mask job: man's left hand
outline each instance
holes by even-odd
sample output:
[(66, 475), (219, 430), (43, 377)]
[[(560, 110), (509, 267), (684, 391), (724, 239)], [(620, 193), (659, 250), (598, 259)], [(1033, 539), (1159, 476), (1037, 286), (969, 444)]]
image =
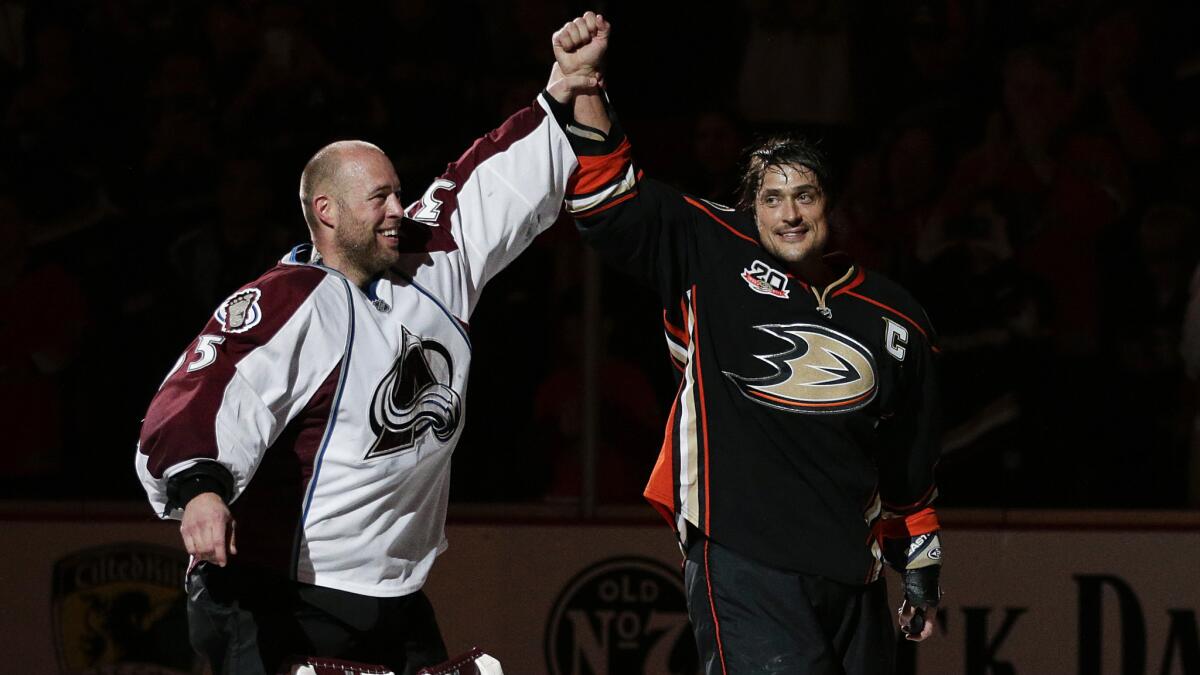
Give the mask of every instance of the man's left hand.
[(919, 642), (931, 636), (936, 626), (937, 606), (941, 600), (940, 578), (941, 564), (937, 564), (907, 569), (902, 572), (903, 577), (904, 599), (898, 611), (900, 628), (908, 640)]
[[(909, 603), (907, 598), (902, 601), (898, 612), (900, 628), (908, 641), (921, 642), (932, 635), (936, 625), (937, 607), (918, 607)], [(915, 632), (914, 619), (919, 609), (923, 612), (923, 625), (919, 632)]]

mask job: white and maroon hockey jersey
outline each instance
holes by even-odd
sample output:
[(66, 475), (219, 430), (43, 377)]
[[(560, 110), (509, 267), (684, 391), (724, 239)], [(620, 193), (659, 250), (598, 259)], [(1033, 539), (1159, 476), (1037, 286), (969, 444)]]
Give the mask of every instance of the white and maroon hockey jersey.
[(184, 353), (152, 401), (141, 431), (136, 467), (154, 509), (165, 518), (180, 516), (170, 494), (171, 478), (204, 469), (230, 479), (227, 492), (237, 524), (238, 562), (274, 569), (302, 582), (373, 596), (400, 596), (420, 589), (436, 556), (446, 547), (444, 531), (451, 454), (462, 431), (471, 344), (466, 325), (484, 285), (559, 216), (566, 182), (578, 163), (560, 127), (548, 117), (545, 95), (476, 143), (405, 212), (424, 227), (408, 227), (417, 247), (392, 271), (361, 289), (313, 259), (310, 247), (298, 247), (266, 274), (229, 296)]

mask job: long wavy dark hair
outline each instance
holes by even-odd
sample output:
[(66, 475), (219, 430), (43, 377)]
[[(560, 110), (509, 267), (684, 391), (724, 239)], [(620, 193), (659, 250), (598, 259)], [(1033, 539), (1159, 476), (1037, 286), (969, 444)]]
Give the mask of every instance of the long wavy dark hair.
[(804, 167), (812, 171), (825, 198), (827, 211), (836, 201), (837, 192), (832, 168), (826, 155), (817, 142), (795, 134), (772, 135), (748, 149), (738, 192), (738, 208), (752, 209), (766, 171), (773, 167), (791, 165)]

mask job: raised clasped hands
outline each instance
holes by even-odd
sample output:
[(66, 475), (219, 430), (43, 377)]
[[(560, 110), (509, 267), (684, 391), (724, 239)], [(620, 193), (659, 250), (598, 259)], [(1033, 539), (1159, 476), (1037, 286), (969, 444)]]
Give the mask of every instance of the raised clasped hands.
[(589, 11), (567, 23), (552, 35), (552, 46), (556, 62), (553, 68), (547, 89), (552, 96), (561, 103), (567, 103), (575, 94), (591, 92), (603, 84), (601, 69), (612, 26), (600, 15)]

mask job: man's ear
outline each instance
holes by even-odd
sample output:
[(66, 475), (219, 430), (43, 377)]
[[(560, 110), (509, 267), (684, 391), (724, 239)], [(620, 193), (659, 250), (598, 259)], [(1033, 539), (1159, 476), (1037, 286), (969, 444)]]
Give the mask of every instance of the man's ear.
[(320, 224), (323, 226), (331, 228), (335, 227), (337, 220), (337, 202), (327, 195), (319, 194), (313, 198), (312, 204), (313, 212)]

